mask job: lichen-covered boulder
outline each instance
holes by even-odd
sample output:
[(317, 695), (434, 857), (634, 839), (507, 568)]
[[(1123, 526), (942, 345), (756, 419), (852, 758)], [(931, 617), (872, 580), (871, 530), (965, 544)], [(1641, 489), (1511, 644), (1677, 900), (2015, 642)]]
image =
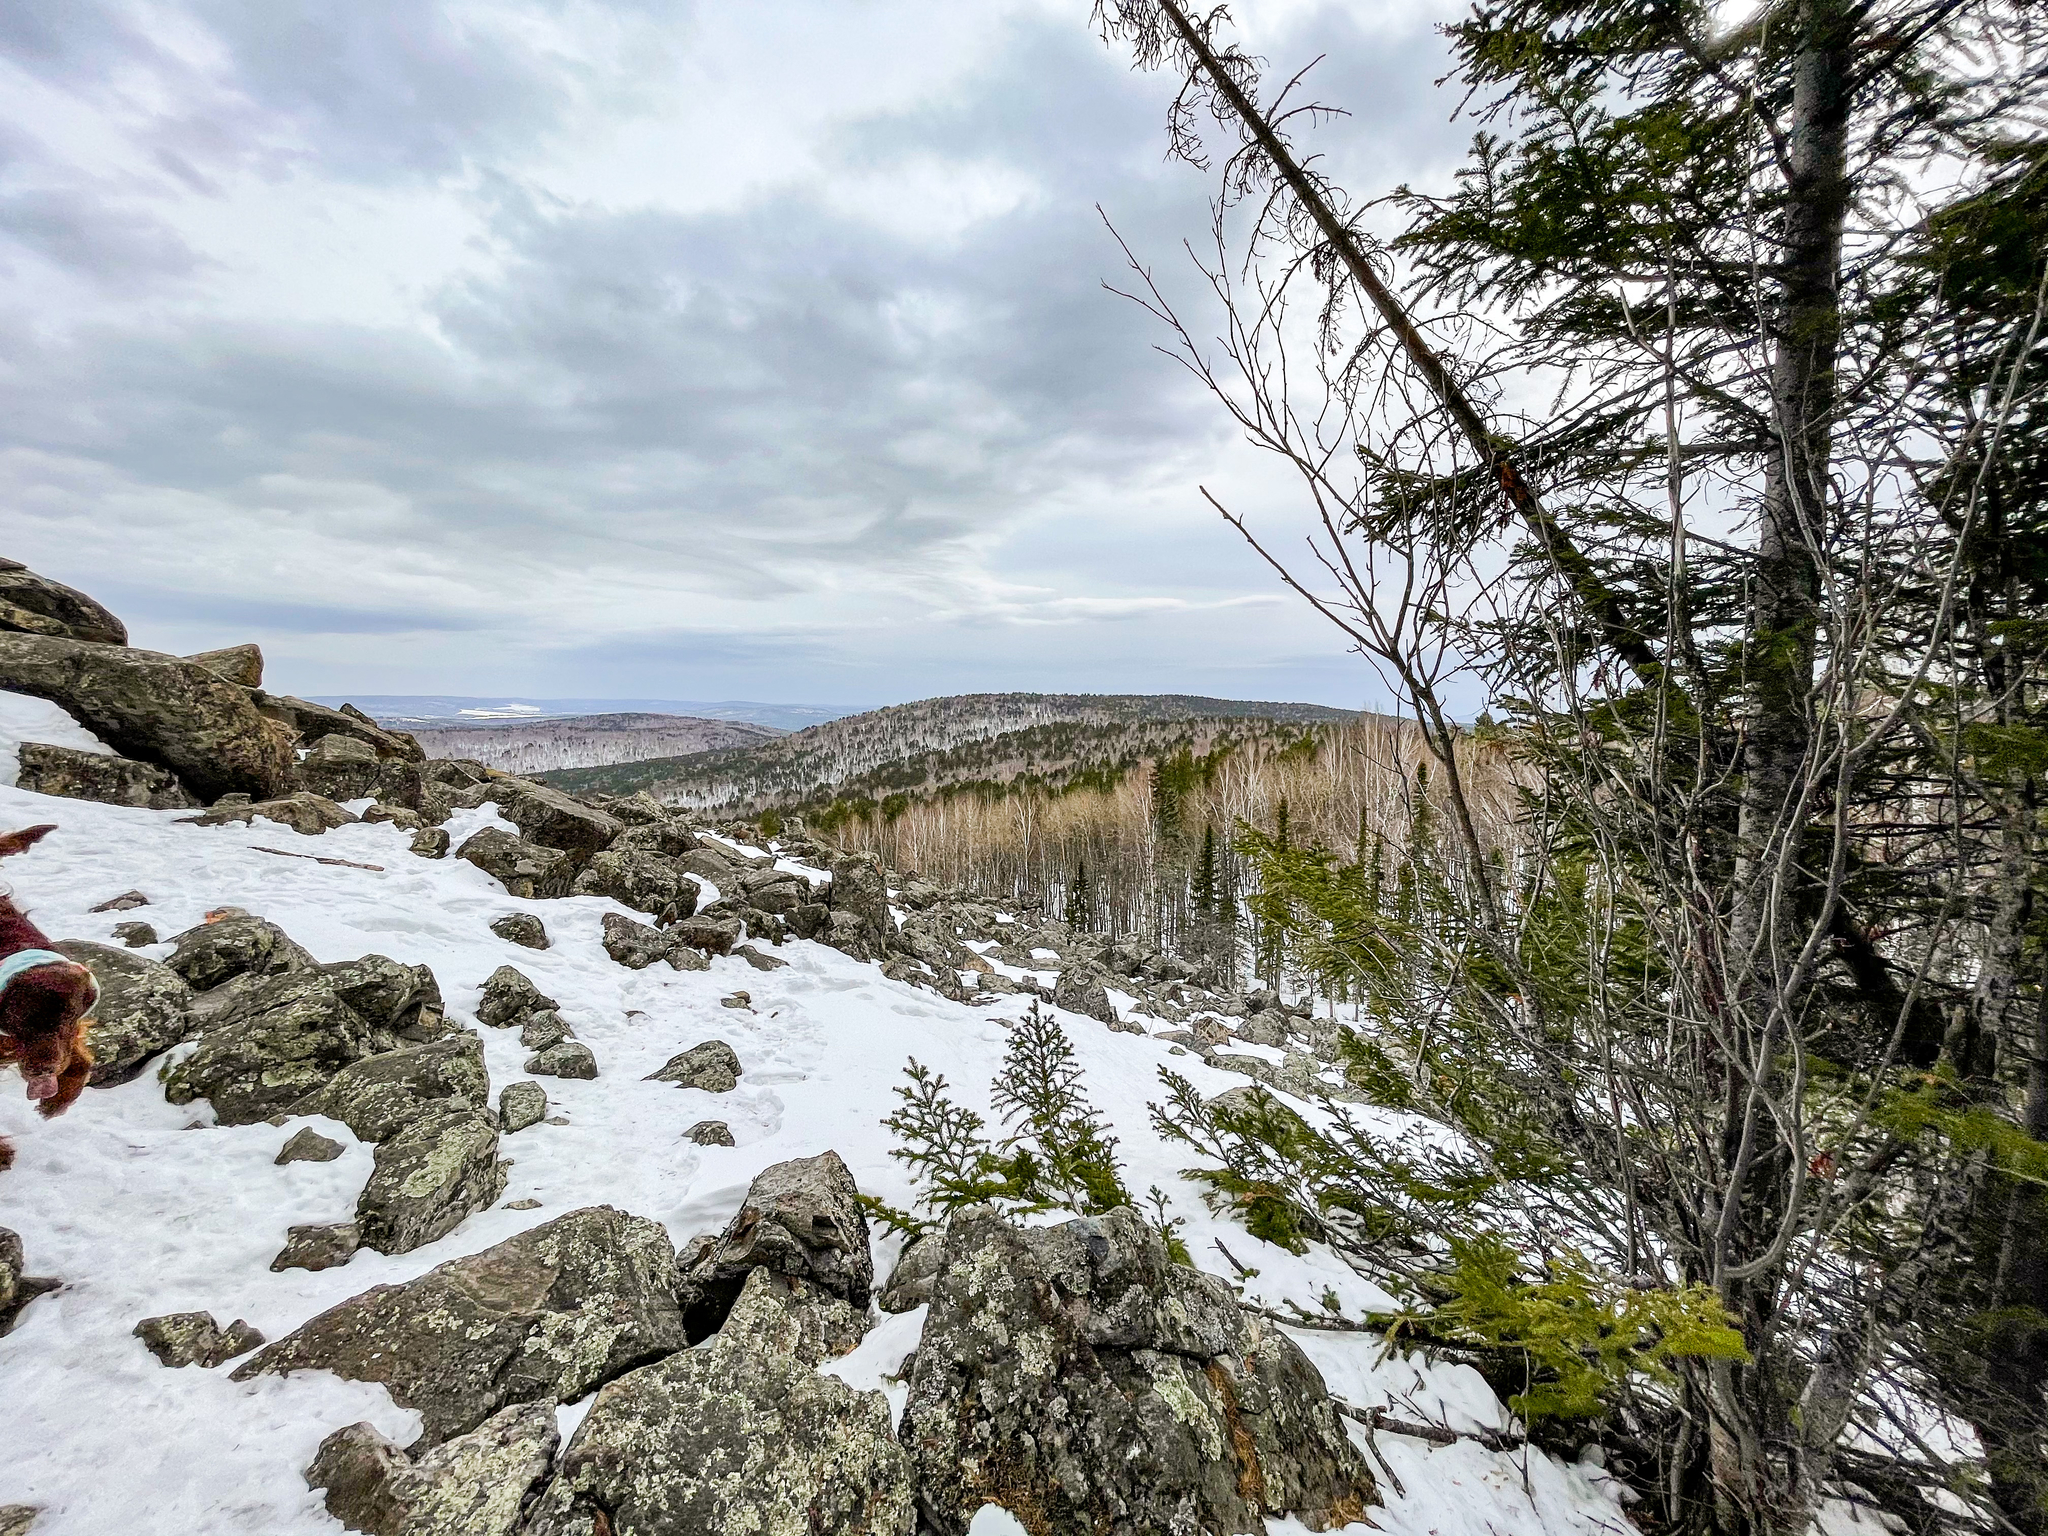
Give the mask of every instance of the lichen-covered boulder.
[(734, 1050), (723, 1041), (710, 1039), (671, 1058), (664, 1066), (644, 1080), (665, 1082), (714, 1093), (728, 1092), (736, 1087), (741, 1073), (741, 1065)]
[(871, 854), (854, 854), (833, 861), (829, 901), (833, 916), (823, 941), (859, 960), (879, 960), (890, 951), (896, 928), (889, 907), (886, 878), (878, 858)]
[(524, 947), (536, 950), (547, 950), (552, 944), (541, 918), (529, 913), (515, 912), (503, 915), (491, 922), (489, 931), (501, 938)]
[(47, 795), (139, 808), (172, 809), (192, 808), (199, 803), (169, 770), (119, 756), (35, 742), (20, 743), (17, 788)]
[(1101, 977), (1089, 969), (1079, 966), (1071, 966), (1060, 973), (1053, 997), (1055, 1007), (1078, 1013), (1108, 1024), (1115, 1024), (1118, 1018)]
[(547, 1117), (548, 1099), (544, 1089), (538, 1082), (522, 1081), (507, 1085), (500, 1094), (499, 1107), (501, 1134), (509, 1135), (540, 1123)]
[(411, 1457), (366, 1423), (350, 1425), (327, 1436), (305, 1474), (309, 1486), (324, 1491), (327, 1512), (350, 1529), (373, 1536), (515, 1536), (538, 1485), (550, 1469), (559, 1438), (552, 1405), (529, 1403), (504, 1408), (473, 1431)]
[(356, 823), (359, 818), (332, 799), (306, 789), (289, 795), (261, 800), (218, 803), (201, 815), (183, 819), (198, 825), (252, 824), (255, 819), (268, 820), (308, 836), (319, 835), (339, 827)]
[(509, 1173), (497, 1156), (500, 1131), (494, 1119), (480, 1101), (475, 1107), (428, 1106), (378, 1144), (373, 1171), (358, 1200), (356, 1219), (363, 1245), (387, 1254), (404, 1254), (446, 1235), (471, 1214), (492, 1205), (503, 1192)]
[(1026, 1513), (1032, 1529), (1140, 1536), (1161, 1532), (1251, 1532), (1287, 1514), (1317, 1532), (1359, 1520), (1377, 1499), (1375, 1485), (1312, 1364), (1278, 1328), (1242, 1311), (1225, 1283), (1169, 1260), (1160, 1235), (1130, 1208), (1049, 1228), (1020, 1229), (986, 1206), (956, 1213), (946, 1231), (900, 1433), (915, 1465), (921, 1511), (936, 1536), (963, 1536), (979, 1506), (992, 1501)]
[(394, 1401), (422, 1413), (422, 1444), (435, 1445), (475, 1428), (510, 1403), (567, 1403), (633, 1368), (683, 1348), (685, 1337), (675, 1298), (675, 1261), (668, 1235), (658, 1223), (601, 1205), (563, 1215), (482, 1252), (451, 1261), (404, 1285), (377, 1286), (322, 1313), (236, 1370), (236, 1380), (311, 1368), (385, 1385)]
[(444, 1002), (434, 973), (425, 965), (410, 966), (374, 953), (355, 960), (331, 963), (319, 967), (341, 997), (378, 1030), (419, 1044), (442, 1035), (439, 1018)]
[(852, 1175), (836, 1151), (771, 1165), (754, 1179), (740, 1208), (723, 1231), (687, 1269), (679, 1293), (691, 1338), (703, 1338), (720, 1327), (750, 1274), (756, 1269), (807, 1281), (865, 1314), (873, 1284), (873, 1262), (867, 1225)]
[(378, 1053), (344, 1067), (327, 1084), (293, 1105), (287, 1113), (293, 1116), (325, 1116), (345, 1123), (360, 1141), (382, 1143), (419, 1117), (456, 1099), (478, 1109), (488, 1103), (489, 1081), (479, 1037), (465, 1030), (431, 1043)]
[(110, 1086), (132, 1080), (156, 1054), (188, 1037), (191, 990), (183, 978), (163, 964), (120, 948), (84, 941), (67, 940), (54, 943), (55, 950), (90, 969), (101, 987), (89, 1040), (95, 1056), (90, 1082), (95, 1086)]
[(190, 655), (184, 659), (204, 667), (226, 680), (247, 688), (256, 689), (261, 687), (264, 669), (264, 659), (259, 646), (254, 643), (242, 643)]
[(261, 1332), (241, 1318), (222, 1328), (208, 1311), (164, 1315), (140, 1320), (131, 1331), (164, 1366), (175, 1368), (195, 1366), (211, 1369), (266, 1342)]
[(667, 957), (676, 942), (670, 935), (648, 925), (636, 922), (616, 913), (606, 913), (602, 920), (602, 943), (608, 957), (630, 969), (643, 969)]
[(805, 1287), (756, 1270), (719, 1335), (704, 1344), (632, 1372), (605, 1386), (562, 1454), (558, 1472), (538, 1502), (528, 1528), (532, 1536), (705, 1536), (709, 1533), (744, 1533), (748, 1536), (910, 1536), (916, 1520), (908, 1459), (894, 1438), (884, 1394), (858, 1391), (815, 1368), (830, 1351), (833, 1326), (816, 1322), (833, 1307), (849, 1318), (852, 1310)]
[(537, 1010), (558, 1008), (556, 1001), (540, 992), (529, 978), (512, 966), (499, 966), (483, 985), (477, 1012), (478, 1021), (490, 1027), (508, 1027), (521, 1022)]
[(638, 911), (673, 919), (691, 916), (696, 909), (697, 885), (680, 871), (673, 860), (651, 850), (614, 848), (595, 854), (573, 883), (574, 894), (608, 897)]
[(668, 931), (678, 943), (709, 954), (728, 955), (744, 935), (743, 925), (735, 918), (719, 916), (699, 915), (676, 923)]
[(525, 899), (565, 895), (574, 872), (574, 856), (564, 851), (519, 837), (499, 827), (486, 827), (473, 834), (454, 851), (456, 857), (470, 863), (498, 880), (509, 894)]
[(313, 967), (313, 959), (274, 924), (245, 912), (230, 910), (171, 939), (175, 948), (164, 964), (183, 978), (194, 991), (208, 991), (242, 974), (274, 975)]
[(126, 646), (128, 637), (124, 624), (105, 607), (82, 592), (32, 571), (20, 561), (0, 556), (0, 630), (57, 637), (98, 644)]
[(376, 1047), (373, 1027), (338, 995), (330, 979), (316, 968), (264, 978), (240, 990), (233, 1009), (208, 1021), (193, 1054), (163, 1071), (166, 1098), (176, 1105), (209, 1098), (221, 1125), (250, 1124), (284, 1112)]
[(623, 829), (623, 823), (550, 786), (502, 774), (490, 780), (483, 798), (496, 802), (503, 817), (518, 826), (523, 839), (574, 854), (579, 863), (609, 846)]
[(271, 1261), (270, 1270), (280, 1273), (292, 1269), (319, 1271), (347, 1264), (363, 1246), (361, 1230), (355, 1222), (298, 1224), (288, 1228), (286, 1244)]
[(536, 1053), (525, 1061), (522, 1069), (536, 1075), (575, 1080), (594, 1080), (600, 1075), (596, 1058), (588, 1046), (574, 1039), (564, 1039)]

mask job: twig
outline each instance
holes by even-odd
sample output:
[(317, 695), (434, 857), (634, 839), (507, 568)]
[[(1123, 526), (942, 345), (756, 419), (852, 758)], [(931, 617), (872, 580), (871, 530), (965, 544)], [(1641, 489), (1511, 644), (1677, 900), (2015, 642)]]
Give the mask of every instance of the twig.
[(384, 872), (384, 866), (357, 862), (339, 858), (298, 853), (261, 846), (252, 846), (251, 850), (279, 856), (310, 860), (324, 865), (345, 867), (376, 872)]
[(1333, 1396), (1332, 1401), (1341, 1415), (1364, 1425), (1370, 1430), (1383, 1430), (1391, 1434), (1422, 1439), (1436, 1445), (1447, 1446), (1462, 1440), (1474, 1441), (1490, 1451), (1507, 1452), (1521, 1449), (1528, 1444), (1527, 1437), (1510, 1431), (1492, 1430), (1458, 1431), (1445, 1426), (1394, 1418), (1384, 1409), (1361, 1409)]

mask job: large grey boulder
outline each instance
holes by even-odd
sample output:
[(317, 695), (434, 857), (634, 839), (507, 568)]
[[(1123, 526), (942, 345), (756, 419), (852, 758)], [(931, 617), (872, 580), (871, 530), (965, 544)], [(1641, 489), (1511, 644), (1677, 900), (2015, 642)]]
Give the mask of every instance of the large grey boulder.
[(545, 784), (501, 774), (490, 779), (484, 798), (497, 802), (501, 815), (519, 827), (522, 836), (531, 841), (579, 855), (579, 862), (609, 846), (623, 829), (623, 824), (613, 817)]
[(829, 904), (832, 910), (831, 927), (822, 937), (827, 943), (859, 960), (879, 960), (890, 950), (895, 928), (889, 909), (886, 878), (879, 859), (870, 853), (843, 856), (832, 863)]
[(380, 1144), (416, 1119), (457, 1099), (476, 1109), (488, 1103), (489, 1081), (480, 1038), (468, 1031), (460, 1031), (435, 1042), (378, 1053), (344, 1067), (329, 1082), (293, 1105), (286, 1113), (291, 1116), (325, 1116), (345, 1123), (359, 1140)]
[(241, 990), (233, 1010), (208, 1022), (193, 1054), (163, 1071), (166, 1098), (176, 1105), (207, 1097), (222, 1125), (250, 1124), (285, 1112), (352, 1063), (373, 1052), (378, 1042), (370, 1023), (338, 995), (330, 978), (313, 968), (270, 977)]
[(558, 1002), (539, 991), (532, 981), (514, 967), (505, 965), (497, 968), (483, 985), (477, 1011), (478, 1021), (490, 1027), (509, 1027), (519, 1023), (538, 1010), (558, 1008)]
[(676, 923), (668, 931), (678, 943), (709, 954), (728, 955), (744, 935), (744, 928), (738, 920), (729, 917), (700, 915)]
[(538, 1051), (524, 1062), (523, 1069), (535, 1075), (577, 1080), (595, 1080), (599, 1075), (599, 1068), (593, 1052), (583, 1042), (565, 1038)]
[(378, 1144), (373, 1171), (358, 1200), (355, 1222), (363, 1245), (391, 1255), (407, 1253), (445, 1236), (474, 1212), (492, 1206), (504, 1191), (509, 1169), (498, 1160), (499, 1128), (480, 1098), (475, 1106), (436, 1105), (422, 1110)]
[(198, 802), (168, 770), (124, 757), (34, 742), (20, 744), (17, 787), (35, 793), (138, 808), (177, 809), (195, 807)]
[(868, 1228), (851, 1173), (835, 1151), (810, 1158), (787, 1161), (766, 1168), (753, 1180), (743, 1204), (720, 1235), (702, 1249), (682, 1278), (679, 1294), (691, 1339), (706, 1337), (720, 1327), (751, 1272), (757, 1269), (808, 1282), (866, 1313), (874, 1279)]
[(548, 1103), (546, 1092), (539, 1083), (528, 1080), (508, 1084), (501, 1092), (499, 1099), (501, 1134), (510, 1135), (540, 1123), (547, 1117)]
[(552, 945), (541, 918), (529, 913), (515, 912), (502, 915), (491, 922), (490, 931), (497, 936), (526, 948), (543, 951)]
[(756, 1270), (716, 1338), (632, 1372), (605, 1386), (570, 1442), (527, 1527), (532, 1536), (671, 1536), (910, 1536), (916, 1522), (909, 1462), (892, 1433), (886, 1397), (878, 1392), (861, 1392), (818, 1370), (833, 1328), (815, 1322), (821, 1312), (850, 1310), (804, 1286)]
[(164, 962), (196, 991), (207, 991), (245, 973), (269, 976), (313, 967), (312, 958), (275, 925), (245, 912), (228, 910), (218, 917), (173, 937), (174, 953)]
[(236, 1370), (236, 1380), (311, 1368), (385, 1385), (394, 1401), (423, 1415), (422, 1445), (436, 1445), (474, 1428), (509, 1404), (569, 1402), (633, 1368), (683, 1348), (685, 1337), (675, 1297), (674, 1251), (661, 1224), (604, 1206), (576, 1210), (479, 1253), (453, 1260), (404, 1285), (379, 1286), (328, 1309)]
[(395, 1037), (423, 1042), (445, 1033), (439, 1020), (444, 1004), (434, 973), (426, 965), (409, 965), (374, 953), (355, 960), (330, 963), (319, 967), (339, 996), (378, 1029)]
[(50, 636), (0, 632), (0, 688), (43, 698), (59, 705), (123, 756), (166, 768), (205, 803), (235, 791), (268, 800), (290, 791), (295, 760), (290, 735), (255, 710), (246, 692), (193, 662), (149, 651)]
[(572, 854), (519, 837), (499, 827), (486, 827), (469, 836), (455, 851), (456, 857), (472, 864), (498, 880), (509, 894), (525, 899), (565, 895), (576, 864)]
[(260, 688), (263, 680), (264, 660), (260, 647), (254, 643), (244, 643), (189, 655), (185, 659), (204, 667), (228, 681), (250, 689)]
[(736, 1087), (741, 1073), (741, 1065), (734, 1050), (725, 1042), (716, 1039), (703, 1042), (673, 1057), (644, 1080), (665, 1082), (713, 1093), (729, 1092)]
[(89, 1040), (95, 1056), (90, 1082), (95, 1086), (114, 1086), (135, 1078), (155, 1055), (189, 1037), (191, 990), (185, 980), (167, 966), (126, 949), (86, 941), (63, 940), (52, 945), (58, 952), (90, 969), (101, 987)]
[(1040, 1529), (1116, 1536), (1263, 1530), (1265, 1518), (1292, 1515), (1313, 1531), (1360, 1521), (1377, 1498), (1374, 1481), (1308, 1359), (1278, 1328), (1242, 1311), (1225, 1283), (1170, 1261), (1158, 1232), (1129, 1208), (1051, 1228), (1019, 1229), (988, 1206), (958, 1212), (947, 1227), (900, 1434), (914, 1461), (924, 1521), (937, 1536), (962, 1536), (985, 1501), (1032, 1511)]
[(697, 885), (678, 870), (673, 860), (650, 850), (613, 848), (595, 854), (573, 882), (574, 894), (608, 897), (641, 912), (672, 919), (689, 917), (696, 911)]
[(311, 745), (330, 735), (348, 736), (370, 744), (382, 760), (423, 763), (426, 755), (414, 737), (404, 732), (386, 730), (353, 705), (345, 704), (337, 709), (289, 696), (250, 690), (249, 698), (266, 716), (284, 725), (295, 740)]
[(124, 624), (106, 608), (82, 592), (38, 574), (16, 560), (0, 556), (0, 631), (59, 637), (84, 642), (126, 647), (128, 636)]
[(1107, 1024), (1117, 1023), (1118, 1016), (1108, 996), (1106, 987), (1099, 974), (1080, 966), (1071, 966), (1060, 972), (1052, 1000), (1056, 1007), (1085, 1015)]
[(616, 913), (605, 913), (602, 920), (602, 944), (609, 958), (630, 969), (644, 969), (667, 957), (677, 942), (673, 937), (651, 926), (634, 921)]
[[(357, 736), (331, 732), (315, 741), (298, 763), (299, 780), (307, 789), (336, 800), (350, 800), (367, 796), (380, 797), (384, 788), (384, 760), (372, 743)], [(407, 799), (401, 794), (394, 803), (405, 805)]]
[(469, 1433), (411, 1457), (367, 1423), (352, 1424), (327, 1436), (305, 1474), (308, 1486), (324, 1491), (327, 1512), (351, 1530), (374, 1536), (515, 1536), (539, 1484), (549, 1470), (560, 1438), (551, 1405), (528, 1403), (506, 1407)]

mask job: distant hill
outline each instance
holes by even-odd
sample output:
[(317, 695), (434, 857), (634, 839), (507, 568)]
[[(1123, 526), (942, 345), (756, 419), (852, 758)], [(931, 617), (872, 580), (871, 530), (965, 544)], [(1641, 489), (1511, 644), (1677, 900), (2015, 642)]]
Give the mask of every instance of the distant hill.
[(793, 731), (856, 713), (859, 707), (729, 700), (716, 702), (643, 699), (577, 699), (492, 696), (385, 696), (353, 694), (344, 696), (311, 696), (313, 701), (337, 708), (346, 701), (370, 714), (378, 723), (404, 730), (466, 724), (516, 723), (624, 713), (653, 714), (711, 720), (742, 721)]
[(1088, 695), (1017, 693), (954, 696), (883, 708), (827, 722), (760, 745), (598, 767), (567, 768), (538, 776), (571, 792), (622, 794), (645, 788), (669, 803), (746, 814), (769, 806), (788, 807), (834, 799), (929, 793), (950, 786), (981, 782), (1009, 783), (1023, 776), (1056, 788), (1186, 746), (1207, 751), (1221, 738), (1355, 719), (1355, 712), (1299, 703), (1225, 700), (1186, 695)]
[(412, 725), (411, 731), (431, 757), (472, 759), (509, 773), (526, 774), (598, 764), (623, 764), (760, 745), (788, 734), (774, 727), (743, 721), (695, 718), (670, 714), (626, 712), (537, 719), (525, 718), (483, 720), (452, 727)]

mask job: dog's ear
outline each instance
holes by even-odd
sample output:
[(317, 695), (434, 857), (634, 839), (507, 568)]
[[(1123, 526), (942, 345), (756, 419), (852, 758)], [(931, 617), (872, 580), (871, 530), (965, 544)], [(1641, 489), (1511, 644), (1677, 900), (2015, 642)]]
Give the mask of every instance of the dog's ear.
[(57, 824), (43, 824), (0, 836), (0, 859), (24, 852), (57, 828)]

